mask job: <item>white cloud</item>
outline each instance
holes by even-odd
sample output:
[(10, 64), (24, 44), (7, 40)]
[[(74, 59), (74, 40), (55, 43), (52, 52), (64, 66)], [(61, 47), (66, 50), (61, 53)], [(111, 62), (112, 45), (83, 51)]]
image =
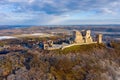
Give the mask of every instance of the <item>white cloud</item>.
[[(84, 12), (86, 14), (95, 14), (91, 17), (89, 16), (85, 17), (85, 19), (94, 17), (99, 19), (100, 17), (99, 16), (101, 16), (105, 14), (106, 15), (102, 18), (111, 18), (117, 19), (120, 18), (119, 13), (120, 15), (120, 0), (2, 0), (2, 1), (0, 0), (0, 13), (1, 13), (5, 14), (11, 18), (6, 19), (6, 17), (4, 22), (2, 19), (2, 22), (7, 23), (7, 20), (10, 20), (9, 23), (13, 22), (13, 24), (16, 20), (16, 24), (22, 23), (27, 24), (33, 24), (31, 23), (38, 24), (61, 24), (66, 22), (66, 24), (69, 23), (69, 19), (73, 19), (72, 17), (77, 20), (77, 19), (82, 17), (82, 15), (86, 16), (84, 14), (80, 15), (77, 18), (71, 15), (73, 15), (81, 14), (81, 12)], [(78, 20), (78, 22), (76, 21), (78, 24), (79, 22)], [(98, 16), (98, 13), (100, 15)], [(3, 16), (2, 18), (4, 18)], [(2, 14), (1, 15), (2, 17)]]
[(8, 2), (19, 3), (30, 3), (30, 4), (34, 2), (36, 0), (8, 0)]
[(117, 13), (113, 10), (108, 8), (102, 8), (103, 13), (110, 14), (115, 14)]
[(36, 0), (29, 0), (29, 3), (32, 3)]
[[(97, 11), (112, 13), (112, 14), (114, 13), (110, 11), (112, 11), (117, 12), (115, 11), (120, 11), (119, 6), (120, 8), (120, 0), (101, 0), (103, 1), (99, 0), (7, 0), (9, 1), (5, 3), (8, 4), (15, 5), (17, 3), (16, 7), (17, 6), (18, 6), (22, 8), (23, 12), (26, 10), (38, 11), (43, 11), (49, 14), (49, 13), (52, 14), (61, 14), (65, 12), (69, 12), (78, 10), (81, 11), (86, 11), (99, 10)], [(17, 7), (16, 10), (17, 12)], [(101, 11), (102, 10), (104, 11)]]
[(28, 0), (8, 0), (8, 2), (26, 2)]

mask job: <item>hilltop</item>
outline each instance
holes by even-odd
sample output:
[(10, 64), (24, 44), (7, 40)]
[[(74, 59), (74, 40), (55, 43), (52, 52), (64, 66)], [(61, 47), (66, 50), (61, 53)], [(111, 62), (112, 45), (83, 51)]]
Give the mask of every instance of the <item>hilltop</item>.
[(46, 50), (41, 50), (37, 48), (32, 49), (28, 49), (20, 48), (19, 49), (15, 48), (12, 47), (8, 53), (0, 55), (0, 80), (6, 79), (9, 80), (33, 80), (31, 79), (39, 80), (37, 79), (46, 80), (89, 80), (118, 80), (120, 77), (119, 78), (120, 69), (119, 71), (120, 63), (120, 50), (119, 43), (112, 42), (107, 46), (104, 44), (91, 44), (87, 45), (75, 46), (70, 47), (63, 50), (54, 50), (50, 51)]

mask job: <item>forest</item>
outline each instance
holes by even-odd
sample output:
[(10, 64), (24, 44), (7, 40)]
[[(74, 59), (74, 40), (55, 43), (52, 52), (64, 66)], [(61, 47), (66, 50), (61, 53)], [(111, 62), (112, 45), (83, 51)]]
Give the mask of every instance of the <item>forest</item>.
[[(12, 47), (8, 47), (7, 50), (9, 51), (5, 54), (0, 54), (0, 80), (119, 80), (120, 78), (120, 42), (111, 42), (108, 44), (91, 44), (87, 45), (75, 46), (70, 47), (63, 50), (55, 50), (51, 51), (39, 49), (40, 48), (25, 48), (20, 45), (16, 47), (16, 45), (12, 43)], [(9, 41), (9, 45), (10, 43), (12, 41)], [(17, 45), (20, 44), (19, 42)]]

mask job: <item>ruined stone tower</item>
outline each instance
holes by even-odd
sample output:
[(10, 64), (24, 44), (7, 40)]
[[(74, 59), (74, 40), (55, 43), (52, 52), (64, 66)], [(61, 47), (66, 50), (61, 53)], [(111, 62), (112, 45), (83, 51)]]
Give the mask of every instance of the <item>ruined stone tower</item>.
[(82, 30), (82, 34), (84, 41), (84, 43), (92, 43), (93, 41), (92, 37), (91, 36), (91, 31), (89, 30)]
[(93, 40), (91, 36), (91, 31), (90, 30), (86, 30), (85, 33), (86, 33), (85, 38), (85, 43), (89, 43), (93, 42)]
[(102, 34), (97, 34), (96, 37), (97, 43), (102, 43)]
[(79, 31), (75, 30), (74, 32), (73, 30), (73, 41), (76, 43), (83, 43), (84, 42), (83, 37), (81, 33)]

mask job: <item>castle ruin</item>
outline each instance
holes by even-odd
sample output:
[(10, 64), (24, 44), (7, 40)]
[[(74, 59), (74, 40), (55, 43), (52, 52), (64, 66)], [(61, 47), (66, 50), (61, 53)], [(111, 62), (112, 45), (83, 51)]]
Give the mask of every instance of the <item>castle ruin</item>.
[(54, 42), (50, 40), (43, 44), (43, 49), (51, 50), (58, 49), (63, 49), (71, 46), (78, 45), (89, 44), (96, 43), (100, 43), (98, 44), (102, 43), (102, 34), (97, 34), (95, 39), (95, 41), (91, 35), (91, 30), (81, 30), (83, 31), (74, 30), (73, 32), (72, 39), (69, 39), (67, 44), (67, 42), (62, 42), (65, 44), (54, 44)]
[(91, 31), (89, 30), (84, 30), (80, 32), (76, 30), (74, 31), (73, 32), (73, 39), (74, 43), (92, 43), (93, 41), (91, 34)]

